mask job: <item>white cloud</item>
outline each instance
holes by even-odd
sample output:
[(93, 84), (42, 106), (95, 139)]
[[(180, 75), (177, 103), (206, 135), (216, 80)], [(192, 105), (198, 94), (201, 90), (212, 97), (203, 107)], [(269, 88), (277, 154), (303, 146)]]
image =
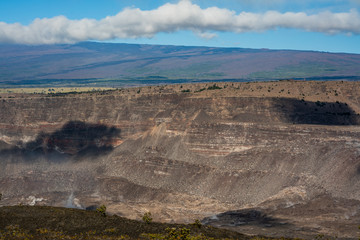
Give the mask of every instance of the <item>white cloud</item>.
[(197, 36), (199, 36), (201, 38), (209, 40), (214, 38), (218, 36), (217, 35), (216, 33), (206, 32), (196, 32)]
[[(266, 0), (238, 0), (239, 2), (251, 5), (259, 5), (259, 4), (267, 6), (271, 5), (288, 4), (313, 4), (316, 2), (312, 0)], [(316, 3), (327, 4), (331, 4), (329, 5), (336, 3), (343, 4), (347, 4), (351, 3), (360, 4), (360, 0), (317, 0)]]
[(242, 12), (238, 14), (228, 9), (223, 9), (216, 7), (212, 7), (204, 9), (188, 0), (183, 0), (175, 4), (168, 3), (156, 9), (148, 11), (144, 11), (137, 8), (129, 8), (125, 9), (114, 16), (109, 16), (100, 20), (89, 19), (71, 20), (63, 16), (59, 16), (51, 18), (36, 19), (29, 25), (25, 26), (17, 23), (13, 24), (8, 24), (4, 22), (0, 22), (0, 42), (36, 44), (71, 43), (89, 40), (104, 40), (132, 38), (150, 38), (160, 32), (170, 33), (182, 30), (191, 30), (200, 37), (209, 38), (215, 37), (217, 31), (242, 33), (252, 31), (264, 31), (279, 28), (291, 28), (328, 34), (360, 34), (360, 15), (356, 9), (347, 12), (337, 13), (325, 12), (309, 15), (303, 12), (290, 12), (282, 13), (275, 11), (270, 11), (263, 13)]

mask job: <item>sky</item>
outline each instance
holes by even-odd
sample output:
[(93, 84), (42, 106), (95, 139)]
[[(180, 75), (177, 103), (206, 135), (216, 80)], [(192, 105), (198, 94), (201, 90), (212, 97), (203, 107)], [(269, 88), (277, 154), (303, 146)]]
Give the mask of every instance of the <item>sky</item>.
[(360, 0), (318, 0), (314, 1), (306, 0), (30, 0), (0, 0), (0, 43), (33, 44), (70, 44), (85, 41), (174, 45), (228, 47), (308, 50), (335, 52), (360, 53)]

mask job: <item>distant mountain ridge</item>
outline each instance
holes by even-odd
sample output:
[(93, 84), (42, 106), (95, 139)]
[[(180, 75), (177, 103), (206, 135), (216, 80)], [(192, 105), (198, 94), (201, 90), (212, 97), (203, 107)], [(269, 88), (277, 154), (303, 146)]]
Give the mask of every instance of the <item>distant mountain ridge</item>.
[(55, 45), (16, 45), (0, 44), (0, 87), (14, 86), (55, 85), (73, 85), (94, 84), (107, 86), (112, 85), (172, 82), (182, 82), (212, 80), (244, 80), (248, 81), (257, 80), (298, 79), (360, 79), (360, 54), (333, 53), (308, 51), (255, 49), (233, 48), (199, 47), (110, 43), (84, 42), (72, 45), (67, 44)]

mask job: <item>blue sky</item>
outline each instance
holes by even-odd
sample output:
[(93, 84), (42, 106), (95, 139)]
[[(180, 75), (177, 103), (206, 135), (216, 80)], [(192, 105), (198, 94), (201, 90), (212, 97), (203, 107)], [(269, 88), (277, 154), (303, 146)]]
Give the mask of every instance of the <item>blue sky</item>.
[(72, 43), (89, 40), (112, 42), (181, 45), (189, 45), (254, 48), (287, 49), (310, 50), (336, 52), (360, 53), (360, 0), (319, 0), (315, 1), (305, 0), (179, 0), (175, 1), (169, 0), (60, 0), (1, 0), (0, 5), (0, 42), (34, 44)]

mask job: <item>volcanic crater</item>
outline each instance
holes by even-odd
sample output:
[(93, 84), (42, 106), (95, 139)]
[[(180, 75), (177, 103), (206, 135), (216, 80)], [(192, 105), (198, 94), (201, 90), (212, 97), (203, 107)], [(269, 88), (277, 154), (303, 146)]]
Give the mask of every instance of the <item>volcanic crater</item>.
[(360, 218), (360, 82), (344, 81), (317, 82), (297, 81), (276, 81), (271, 82), (239, 83), (207, 83), (155, 86), (98, 92), (59, 94), (26, 94), (2, 93), (0, 101), (0, 191), (3, 195), (0, 206), (21, 204), (38, 205), (67, 206), (82, 208), (105, 204), (110, 213), (135, 219), (139, 219), (144, 212), (150, 211), (156, 221), (189, 223), (201, 218), (203, 223), (230, 229), (249, 234), (259, 234), (276, 237), (294, 237), (311, 238), (318, 234), (348, 238), (359, 237), (358, 226)]

